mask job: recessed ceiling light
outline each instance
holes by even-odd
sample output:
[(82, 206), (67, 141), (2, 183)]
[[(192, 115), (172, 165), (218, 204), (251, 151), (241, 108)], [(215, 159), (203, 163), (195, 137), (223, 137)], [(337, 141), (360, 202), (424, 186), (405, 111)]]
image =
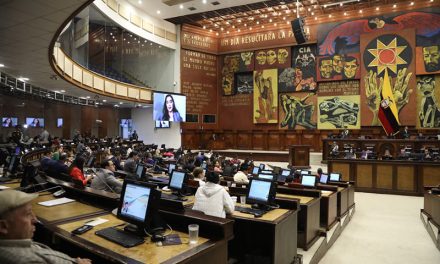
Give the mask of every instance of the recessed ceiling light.
[(264, 25), (262, 25), (261, 28), (264, 28)]
[(346, 14), (348, 13), (344, 12), (344, 16), (348, 15)]
[(28, 81), (29, 81), (29, 78), (25, 77), (20, 77), (17, 79), (23, 82)]
[(398, 6), (395, 4), (394, 3), (393, 8), (396, 8)]
[(91, 98), (89, 97), (91, 96), (86, 96), (87, 99)]
[(204, 24), (203, 29), (206, 29), (206, 26)]
[(236, 30), (239, 32), (240, 32), (240, 29)]
[(119, 102), (119, 104), (123, 104), (123, 102)]
[(314, 17), (314, 20), (317, 20), (317, 17)]
[(363, 13), (363, 10), (359, 10), (359, 13)]
[(157, 10), (156, 13), (159, 14), (162, 12), (159, 10)]
[(331, 18), (332, 16), (330, 13), (328, 17)]
[(142, 1), (140, 0), (138, 2), (138, 4), (142, 4)]
[(207, 0), (203, 0), (202, 3), (205, 4), (207, 3)]
[(65, 93), (65, 90), (60, 90), (60, 93)]
[(376, 11), (377, 11), (381, 8), (378, 7), (376, 7)]
[(179, 7), (181, 8), (179, 9), (181, 9), (185, 8), (184, 7), (181, 3)]
[(5, 65), (4, 64), (0, 64), (0, 67), (4, 67)]
[(414, 5), (414, 2), (411, 2), (410, 4), (411, 6)]
[(107, 100), (105, 99), (101, 100), (104, 102), (107, 102)]
[(218, 34), (220, 33), (216, 32), (216, 36), (220, 35)]

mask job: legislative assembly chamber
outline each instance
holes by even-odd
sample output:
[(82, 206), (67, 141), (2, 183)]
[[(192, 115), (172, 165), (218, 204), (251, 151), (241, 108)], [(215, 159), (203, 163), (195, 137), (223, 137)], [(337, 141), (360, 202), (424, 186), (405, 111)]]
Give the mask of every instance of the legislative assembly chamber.
[(440, 264), (440, 0), (32, 0), (0, 0), (0, 263), (113, 263), (342, 264), (407, 264)]

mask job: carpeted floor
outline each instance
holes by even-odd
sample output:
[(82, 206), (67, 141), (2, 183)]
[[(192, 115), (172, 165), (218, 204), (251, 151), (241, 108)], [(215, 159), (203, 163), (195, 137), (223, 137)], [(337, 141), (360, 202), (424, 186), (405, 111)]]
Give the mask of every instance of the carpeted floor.
[(440, 253), (435, 246), (424, 227), (420, 218), (420, 210), (423, 206), (423, 197), (418, 197), (364, 193), (355, 192), (356, 212), (353, 218), (336, 242), (319, 263), (322, 264), (343, 264), (347, 263), (366, 264), (440, 264)]

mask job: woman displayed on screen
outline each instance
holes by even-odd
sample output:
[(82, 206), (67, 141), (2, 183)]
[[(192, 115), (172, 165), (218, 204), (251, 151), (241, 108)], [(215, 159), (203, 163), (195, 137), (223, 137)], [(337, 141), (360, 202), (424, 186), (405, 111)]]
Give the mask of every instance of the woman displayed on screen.
[(40, 123), (38, 118), (34, 118), (31, 124), (32, 127), (40, 127)]
[(162, 121), (166, 120), (164, 121), (182, 122), (182, 118), (179, 113), (175, 105), (175, 102), (173, 97), (169, 94), (165, 96), (165, 98), (162, 113), (162, 115), (160, 119)]
[(9, 118), (5, 118), (3, 122), (3, 127), (12, 127), (13, 125), (12, 118), (8, 117)]

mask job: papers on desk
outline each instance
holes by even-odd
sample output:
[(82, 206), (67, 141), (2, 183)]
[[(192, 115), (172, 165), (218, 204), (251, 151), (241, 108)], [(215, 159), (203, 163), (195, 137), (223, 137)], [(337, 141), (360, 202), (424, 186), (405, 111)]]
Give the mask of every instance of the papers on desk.
[(87, 225), (92, 226), (96, 226), (103, 223), (107, 222), (110, 220), (99, 218), (95, 219), (93, 219), (85, 223)]
[(0, 190), (10, 189), (9, 188), (11, 187), (0, 185)]
[(74, 202), (75, 200), (67, 198), (58, 198), (60, 199), (56, 199), (43, 202), (40, 202), (37, 204), (42, 205), (47, 207), (59, 205), (67, 203)]

